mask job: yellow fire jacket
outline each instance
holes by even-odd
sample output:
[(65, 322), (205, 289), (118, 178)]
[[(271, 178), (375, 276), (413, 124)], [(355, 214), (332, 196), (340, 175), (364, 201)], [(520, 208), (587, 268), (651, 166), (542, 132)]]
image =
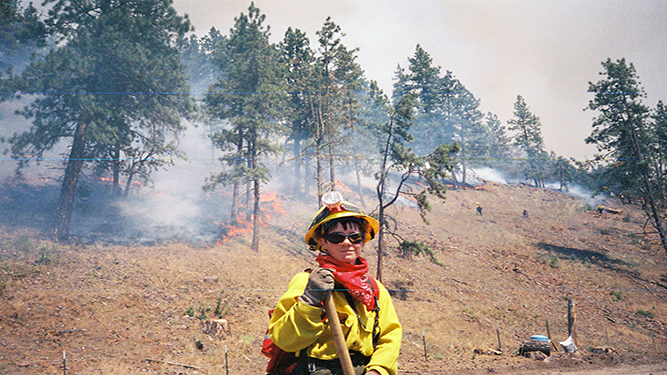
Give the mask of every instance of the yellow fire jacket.
[[(348, 349), (371, 357), (365, 371), (375, 370), (382, 375), (397, 375), (397, 361), (401, 345), (402, 329), (392, 303), (390, 295), (384, 286), (378, 282), (379, 294), (379, 326), (381, 331), (377, 346), (373, 348), (372, 336), (376, 313), (367, 311), (364, 305), (355, 300), (355, 310), (351, 307), (343, 292), (336, 291), (332, 292), (334, 301), (341, 323)], [(323, 309), (305, 304), (296, 300), (303, 294), (310, 274), (303, 272), (294, 276), (289, 284), (288, 289), (278, 302), (269, 324), (269, 334), (274, 343), (282, 349), (289, 352), (298, 352), (304, 348), (308, 356), (319, 359), (330, 360), (338, 358), (327, 319), (323, 318)]]

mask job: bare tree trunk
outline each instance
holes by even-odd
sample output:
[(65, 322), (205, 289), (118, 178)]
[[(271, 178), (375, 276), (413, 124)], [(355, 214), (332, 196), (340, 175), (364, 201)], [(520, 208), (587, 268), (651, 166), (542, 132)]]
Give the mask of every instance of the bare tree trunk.
[(240, 186), (239, 182), (234, 182), (232, 190), (232, 201), (230, 217), (230, 223), (235, 226), (238, 224), (239, 204), (239, 200)]
[(333, 143), (331, 134), (329, 134), (328, 147), (328, 152), (330, 179), (330, 185), (328, 189), (328, 191), (333, 191), (335, 188), (335, 165), (334, 160)]
[(466, 185), (467, 166), (466, 165), (465, 158), (461, 158), (462, 177), (462, 182), (461, 180), (462, 186), (464, 186)]
[(302, 181), (303, 185), (303, 195), (304, 197), (308, 196), (310, 189), (310, 177), (309, 179), (310, 170), (309, 166), (310, 160), (310, 156), (308, 156), (304, 154), (303, 167), (303, 177)]
[(301, 168), (302, 162), (301, 155), (301, 140), (299, 137), (295, 137), (294, 142), (293, 154), (295, 159), (294, 162), (294, 174), (292, 184), (294, 191), (293, 193), (298, 196), (301, 196)]
[(112, 181), (112, 196), (117, 197), (121, 195), (119, 177), (120, 179), (120, 145), (115, 145), (114, 153), (112, 163), (113, 176)]
[(245, 220), (250, 221), (252, 217), (252, 209), (251, 200), (253, 195), (252, 194), (252, 185), (253, 181), (251, 180), (246, 183), (245, 212), (246, 218), (247, 219)]
[(316, 150), (316, 166), (317, 198), (318, 210), (323, 194), (322, 168), (322, 159), (321, 142), (321, 138), (317, 141)]
[(127, 198), (129, 195), (130, 188), (132, 183), (134, 174), (132, 173), (131, 172), (128, 176), (127, 183), (126, 181), (125, 189), (123, 193), (123, 197)]
[(59, 202), (53, 228), (53, 236), (56, 241), (66, 241), (69, 237), (69, 233), (74, 200), (79, 176), (84, 162), (86, 140), (85, 135), (87, 124), (79, 123), (76, 129), (68, 160), (59, 198)]
[(361, 205), (363, 207), (365, 206), (365, 202), (364, 200), (362, 187), (361, 180), (361, 171), (359, 166), (359, 162), (357, 158), (354, 159), (354, 160), (356, 175), (358, 191), (358, 193)]
[(384, 229), (382, 224), (384, 223), (384, 212), (383, 203), (380, 199), (379, 208), (379, 212), (378, 217), (381, 224), (377, 237), (378, 237), (377, 258), (377, 266), (376, 279), (382, 283), (383, 254), (384, 256), (383, 245)]
[(256, 178), (253, 182), (254, 188), (254, 198), (253, 221), (253, 235), (251, 247), (251, 250), (258, 252), (259, 250), (259, 245), (260, 223), (260, 182)]
[(663, 248), (667, 253), (667, 237), (661, 215), (658, 211), (658, 204), (655, 197), (650, 179), (648, 168), (639, 144), (639, 140), (634, 127), (626, 124), (626, 126), (630, 131), (633, 147), (637, 156), (638, 163), (641, 167), (642, 180), (647, 193), (650, 212), (649, 217), (653, 219), (653, 224), (659, 235)]
[(454, 189), (458, 189), (459, 185), (458, 180), (457, 180), (455, 172), (452, 169), (452, 174), (451, 172), (453, 187)]

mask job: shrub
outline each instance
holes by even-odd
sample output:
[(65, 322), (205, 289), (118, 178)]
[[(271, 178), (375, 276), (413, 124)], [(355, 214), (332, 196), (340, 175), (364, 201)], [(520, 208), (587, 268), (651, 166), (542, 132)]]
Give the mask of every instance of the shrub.
[(37, 251), (37, 255), (38, 257), (34, 264), (39, 264), (46, 265), (51, 264), (55, 262), (56, 258), (57, 249), (54, 247), (50, 247), (45, 244), (41, 244)]
[(642, 316), (646, 317), (650, 319), (654, 318), (654, 313), (650, 311), (647, 311), (639, 309), (639, 310), (636, 311), (636, 314)]
[(424, 255), (429, 258), (431, 262), (438, 265), (442, 267), (446, 267), (445, 265), (438, 261), (433, 250), (426, 244), (420, 241), (416, 241), (404, 240), (399, 245), (402, 252), (402, 257), (410, 259), (415, 255)]
[(558, 257), (553, 255), (547, 254), (543, 252), (538, 252), (536, 256), (538, 261), (542, 263), (543, 264), (547, 264), (552, 268), (558, 268), (559, 266), (559, 261)]
[(611, 291), (610, 294), (611, 295), (614, 297), (614, 300), (619, 301), (621, 300), (626, 296), (620, 291), (613, 290), (615, 291)]

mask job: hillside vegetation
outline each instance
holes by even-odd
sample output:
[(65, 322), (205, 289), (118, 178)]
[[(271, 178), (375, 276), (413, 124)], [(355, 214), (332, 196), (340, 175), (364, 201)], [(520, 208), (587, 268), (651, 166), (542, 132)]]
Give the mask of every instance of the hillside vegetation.
[[(645, 218), (639, 206), (624, 205), (610, 197), (603, 204), (621, 213), (597, 212), (594, 206), (557, 192), (520, 185), (512, 186), (488, 183), (480, 189), (449, 190), (446, 202), (434, 202), (428, 225), (422, 222), (417, 211), (406, 206), (394, 206), (391, 213), (404, 239), (425, 241), (433, 251), (435, 262), (423, 256), (401, 257), (392, 242), (383, 270), (384, 284), (390, 289), (405, 332), (398, 369), (401, 374), (490, 373), (531, 373), (537, 371), (611, 371), (619, 366), (649, 366), (652, 373), (665, 373), (667, 301), (667, 257), (652, 236), (643, 234)], [(263, 230), (259, 253), (249, 251), (251, 233), (211, 246), (195, 246), (173, 241), (147, 245), (122, 245), (99, 241), (81, 241), (68, 244), (51, 243), (30, 227), (5, 224), (0, 228), (0, 374), (60, 374), (65, 351), (67, 374), (262, 374), (267, 362), (260, 352), (269, 313), (294, 273), (313, 265), (314, 256), (304, 246), (302, 238), (315, 210), (280, 194), (283, 213), (274, 217)], [(520, 343), (536, 333), (546, 335), (547, 322), (554, 342), (567, 339), (567, 299), (575, 301), (578, 353), (571, 355), (556, 354), (544, 362), (517, 356)], [(202, 320), (220, 318), (228, 320), (231, 334), (218, 339), (202, 331)], [(503, 355), (474, 354), (474, 349), (497, 349), (499, 333)], [(364, 253), (376, 273), (374, 243), (369, 243)], [(483, 207), (483, 216), (475, 212), (476, 201)], [(604, 353), (594, 353), (596, 347), (612, 348)]]

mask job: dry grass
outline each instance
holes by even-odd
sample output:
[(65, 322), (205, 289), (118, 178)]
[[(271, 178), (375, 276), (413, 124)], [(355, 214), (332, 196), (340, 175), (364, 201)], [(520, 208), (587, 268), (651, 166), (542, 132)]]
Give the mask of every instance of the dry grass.
[[(557, 193), (523, 186), (513, 187), (488, 183), (483, 190), (450, 190), (446, 203), (436, 202), (426, 226), (415, 211), (401, 206), (392, 209), (404, 237), (428, 242), (444, 267), (419, 257), (408, 261), (391, 252), (384, 265), (384, 284), (393, 291), (396, 308), (405, 330), (400, 362), (400, 373), (480, 372), (571, 366), (572, 361), (581, 367), (665, 359), (666, 346), (663, 322), (667, 316), (665, 278), (667, 259), (653, 239), (639, 234), (645, 219), (635, 206), (620, 206), (622, 215), (599, 215), (587, 209), (584, 203)], [(267, 361), (259, 352), (267, 322), (267, 311), (272, 308), (294, 273), (311, 266), (313, 257), (301, 243), (312, 209), (282, 196), (287, 213), (274, 218), (269, 228), (264, 228), (260, 253), (249, 252), (249, 237), (236, 238), (224, 244), (201, 248), (178, 243), (165, 243), (153, 246), (123, 246), (107, 244), (54, 244), (27, 230), (21, 233), (0, 228), (0, 374), (61, 374), (62, 354), (66, 350), (68, 374), (217, 374), (229, 370), (230, 374), (261, 374)], [(567, 298), (576, 300), (578, 344), (582, 352), (577, 360), (544, 364), (513, 355), (520, 343), (532, 334), (546, 334), (546, 321), (556, 342), (567, 338)], [(207, 336), (201, 330), (199, 317), (215, 318), (217, 309), (231, 324), (232, 335), (219, 342)], [(496, 332), (500, 331), (505, 356), (473, 356), (473, 348), (498, 347)], [(607, 345), (616, 348), (617, 355), (593, 355), (587, 348)], [(375, 253), (370, 246), (365, 254), (375, 273)], [(475, 213), (475, 201), (484, 206), (483, 217)], [(203, 342), (203, 349), (197, 349), (196, 340)]]

